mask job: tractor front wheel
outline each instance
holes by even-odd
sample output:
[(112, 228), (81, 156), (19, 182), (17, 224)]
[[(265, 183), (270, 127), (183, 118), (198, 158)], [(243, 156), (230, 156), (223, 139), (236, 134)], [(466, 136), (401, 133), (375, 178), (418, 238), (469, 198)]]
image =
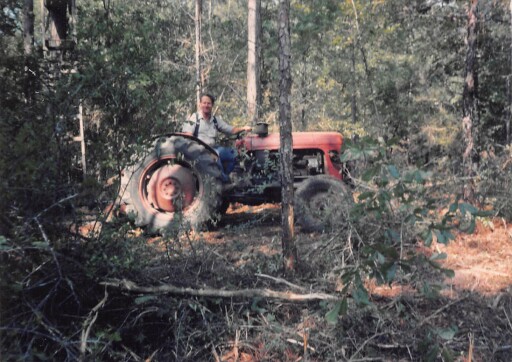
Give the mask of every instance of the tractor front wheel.
[(297, 222), (305, 232), (319, 232), (328, 230), (346, 224), (350, 210), (354, 203), (352, 195), (345, 184), (333, 177), (326, 175), (319, 175), (308, 178), (300, 184), (295, 192), (295, 211)]
[(144, 226), (153, 232), (157, 232), (172, 227), (177, 222), (189, 222), (193, 228), (199, 228), (215, 217), (216, 212), (221, 205), (222, 183), (221, 171), (216, 159), (217, 155), (203, 145), (191, 139), (176, 135), (161, 137), (154, 142), (148, 154), (142, 157), (133, 165), (124, 170), (121, 180), (121, 199), (127, 214), (134, 216), (136, 226)]

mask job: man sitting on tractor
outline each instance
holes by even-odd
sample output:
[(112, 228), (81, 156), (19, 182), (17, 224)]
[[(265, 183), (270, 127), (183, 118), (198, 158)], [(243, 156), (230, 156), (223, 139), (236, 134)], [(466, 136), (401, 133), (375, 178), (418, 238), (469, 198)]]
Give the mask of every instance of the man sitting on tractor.
[(199, 105), (200, 111), (192, 114), (184, 124), (182, 128), (182, 132), (193, 136), (199, 139), (215, 149), (219, 155), (220, 159), (220, 164), (224, 170), (223, 177), (225, 182), (229, 180), (227, 175), (233, 170), (235, 162), (235, 153), (233, 149), (215, 146), (218, 131), (230, 135), (236, 135), (242, 132), (247, 132), (252, 130), (251, 126), (234, 127), (225, 122), (220, 118), (212, 114), (212, 110), (215, 102), (215, 97), (210, 94), (202, 94), (200, 98), (200, 103)]

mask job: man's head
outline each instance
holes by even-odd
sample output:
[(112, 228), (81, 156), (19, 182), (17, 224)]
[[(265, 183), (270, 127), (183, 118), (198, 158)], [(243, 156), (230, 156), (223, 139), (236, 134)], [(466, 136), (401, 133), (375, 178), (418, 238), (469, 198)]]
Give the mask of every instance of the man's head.
[(201, 94), (200, 101), (200, 109), (203, 115), (208, 119), (211, 115), (213, 106), (215, 102), (215, 98), (213, 95), (204, 93), (206, 94)]

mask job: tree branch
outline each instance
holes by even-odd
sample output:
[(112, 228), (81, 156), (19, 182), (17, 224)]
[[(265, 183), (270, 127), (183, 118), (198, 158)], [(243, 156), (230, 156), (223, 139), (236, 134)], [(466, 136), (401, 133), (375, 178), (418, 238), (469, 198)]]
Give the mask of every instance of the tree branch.
[(277, 299), (300, 302), (304, 302), (317, 300), (339, 301), (340, 297), (334, 295), (323, 293), (298, 294), (291, 292), (283, 292), (265, 289), (223, 290), (208, 288), (198, 289), (178, 287), (168, 284), (156, 286), (140, 286), (133, 282), (125, 279), (121, 280), (116, 279), (100, 283), (100, 284), (117, 288), (133, 292), (137, 292), (153, 294), (172, 294), (196, 296), (230, 298), (250, 298), (259, 297), (273, 299)]

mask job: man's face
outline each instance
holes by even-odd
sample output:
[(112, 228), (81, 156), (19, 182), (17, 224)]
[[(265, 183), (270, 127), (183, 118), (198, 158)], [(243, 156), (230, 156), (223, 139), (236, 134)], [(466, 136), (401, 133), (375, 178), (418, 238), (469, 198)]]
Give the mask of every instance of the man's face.
[(209, 117), (211, 115), (213, 104), (211, 99), (207, 96), (203, 96), (200, 101), (200, 107), (202, 114)]

